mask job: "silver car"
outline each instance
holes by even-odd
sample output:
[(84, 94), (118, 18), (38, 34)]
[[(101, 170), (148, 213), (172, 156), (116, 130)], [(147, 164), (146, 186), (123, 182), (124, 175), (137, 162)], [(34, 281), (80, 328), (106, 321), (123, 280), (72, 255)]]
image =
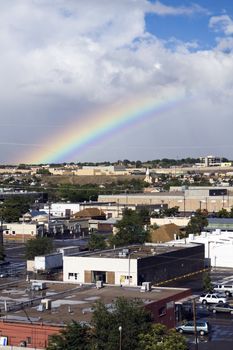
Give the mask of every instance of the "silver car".
[[(203, 336), (209, 333), (209, 323), (206, 321), (196, 321), (196, 329), (197, 333)], [(182, 325), (176, 327), (176, 330), (181, 333), (194, 333), (195, 331), (194, 321), (190, 321)]]
[(226, 303), (221, 303), (223, 304), (217, 304), (211, 307), (209, 307), (209, 310), (213, 312), (214, 313), (220, 312), (223, 313), (228, 313), (233, 314), (233, 306), (230, 305)]

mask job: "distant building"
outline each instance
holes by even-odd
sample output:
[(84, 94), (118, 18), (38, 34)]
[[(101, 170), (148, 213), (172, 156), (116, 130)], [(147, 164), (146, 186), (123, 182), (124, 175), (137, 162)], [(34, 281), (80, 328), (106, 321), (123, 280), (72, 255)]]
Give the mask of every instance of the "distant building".
[(43, 210), (48, 214), (53, 217), (69, 217), (73, 215), (80, 210), (80, 204), (78, 203), (52, 203), (49, 205), (47, 204), (45, 205)]
[(200, 162), (196, 164), (196, 166), (203, 167), (231, 167), (232, 165), (232, 163), (230, 162), (222, 162), (222, 159), (219, 157), (214, 156), (210, 155), (205, 157), (200, 157)]
[(233, 186), (191, 186), (187, 188), (185, 187), (179, 186), (177, 187), (172, 187), (169, 192), (147, 193), (124, 194), (104, 195), (98, 195), (98, 202), (115, 202), (119, 205), (133, 205), (137, 206), (140, 205), (149, 206), (156, 205), (162, 208), (166, 206), (169, 208), (178, 206), (180, 211), (186, 213), (191, 213), (199, 209), (205, 209), (209, 212), (216, 212), (224, 208), (229, 211), (233, 205)]
[(35, 223), (6, 223), (4, 224), (3, 233), (3, 240), (6, 241), (26, 242), (28, 240), (34, 238), (39, 234), (42, 234), (43, 230), (43, 226), (40, 226)]

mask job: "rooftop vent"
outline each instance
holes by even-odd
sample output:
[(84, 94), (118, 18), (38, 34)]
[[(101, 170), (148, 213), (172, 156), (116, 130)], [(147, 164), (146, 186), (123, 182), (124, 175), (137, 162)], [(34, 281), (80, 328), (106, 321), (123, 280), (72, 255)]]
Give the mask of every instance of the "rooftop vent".
[(151, 282), (143, 282), (140, 290), (142, 292), (147, 292), (151, 291)]
[(102, 280), (98, 280), (97, 282), (96, 280), (96, 288), (99, 289), (103, 288), (103, 281)]

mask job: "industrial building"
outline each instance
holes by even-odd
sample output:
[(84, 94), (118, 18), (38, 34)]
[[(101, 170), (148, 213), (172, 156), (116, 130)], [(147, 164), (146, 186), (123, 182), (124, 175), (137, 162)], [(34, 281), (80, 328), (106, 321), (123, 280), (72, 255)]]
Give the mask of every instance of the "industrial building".
[(147, 206), (156, 205), (162, 209), (167, 206), (169, 208), (179, 206), (179, 210), (184, 213), (196, 211), (198, 209), (205, 209), (209, 212), (216, 212), (224, 208), (229, 211), (233, 205), (233, 187), (229, 186), (221, 187), (210, 187), (212, 186), (200, 187), (191, 186), (187, 188), (183, 187), (172, 187), (169, 192), (140, 193), (136, 194), (129, 194), (129, 193), (110, 195), (99, 195), (98, 200), (101, 202), (115, 202), (119, 206), (123, 204), (127, 206), (134, 205), (142, 205)]
[(204, 245), (205, 249), (205, 265), (209, 267), (214, 267), (233, 268), (233, 260), (232, 256), (233, 246), (233, 232), (224, 232), (220, 230), (216, 230), (215, 232), (202, 232), (201, 235), (196, 235), (190, 234), (189, 237), (182, 240), (171, 241), (168, 243), (173, 243), (178, 242), (186, 246), (187, 242), (190, 243), (198, 243)]
[(157, 284), (171, 279), (202, 270), (204, 267), (204, 246), (201, 244), (148, 244), (142, 245), (136, 245), (123, 248), (92, 252), (83, 252), (75, 256), (64, 256), (63, 261), (63, 281), (90, 284), (100, 280), (104, 283), (114, 285), (138, 286), (147, 281)]

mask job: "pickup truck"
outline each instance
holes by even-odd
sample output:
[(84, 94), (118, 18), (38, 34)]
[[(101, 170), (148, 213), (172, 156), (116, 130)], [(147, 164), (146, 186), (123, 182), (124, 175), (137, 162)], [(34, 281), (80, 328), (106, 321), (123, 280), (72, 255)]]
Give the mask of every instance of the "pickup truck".
[(215, 303), (215, 304), (220, 303), (226, 303), (226, 297), (223, 297), (217, 294), (207, 293), (209, 294), (202, 294), (199, 299), (199, 300), (202, 304)]

